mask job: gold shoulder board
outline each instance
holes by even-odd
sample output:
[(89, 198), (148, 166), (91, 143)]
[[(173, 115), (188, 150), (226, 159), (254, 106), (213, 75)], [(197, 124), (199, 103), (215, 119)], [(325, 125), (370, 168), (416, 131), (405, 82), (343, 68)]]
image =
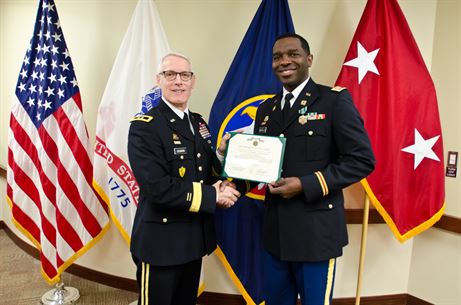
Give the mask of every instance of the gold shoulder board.
[(333, 91), (340, 92), (345, 89), (347, 89), (346, 87), (336, 86), (330, 89)]
[(152, 121), (154, 117), (153, 116), (145, 115), (137, 115), (139, 116), (135, 116), (132, 120), (131, 118), (130, 122), (137, 121), (148, 122)]

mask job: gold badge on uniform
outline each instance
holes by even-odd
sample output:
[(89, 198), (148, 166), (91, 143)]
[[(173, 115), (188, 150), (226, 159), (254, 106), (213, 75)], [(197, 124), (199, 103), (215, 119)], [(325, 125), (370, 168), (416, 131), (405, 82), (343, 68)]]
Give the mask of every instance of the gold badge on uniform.
[(175, 133), (174, 134), (173, 132), (172, 137), (174, 144), (179, 145), (181, 144), (181, 142), (178, 135)]
[(310, 97), (311, 95), (311, 93), (310, 92), (306, 92), (306, 96)]
[(184, 176), (186, 172), (186, 168), (183, 166), (182, 165), (179, 169), (179, 174), (181, 178), (184, 177)]
[(307, 100), (302, 100), (301, 102), (301, 106), (306, 106), (307, 104)]
[(301, 115), (300, 117), (299, 115), (298, 122), (302, 125), (303, 125), (307, 123), (308, 119), (306, 115)]

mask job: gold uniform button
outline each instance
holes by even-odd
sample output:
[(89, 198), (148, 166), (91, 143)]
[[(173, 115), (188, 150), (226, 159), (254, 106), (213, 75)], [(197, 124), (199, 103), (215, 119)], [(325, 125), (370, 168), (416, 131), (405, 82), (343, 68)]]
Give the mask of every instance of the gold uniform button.
[(311, 136), (312, 136), (314, 132), (311, 130), (309, 132), (308, 130), (308, 135)]
[(162, 219), (163, 223), (167, 223), (168, 221), (168, 219), (166, 218), (164, 218)]
[(201, 157), (201, 153), (197, 153), (197, 158), (200, 158)]
[(333, 204), (329, 204), (328, 207), (330, 209), (334, 208), (333, 207)]
[(284, 137), (284, 134), (282, 133), (278, 136), (280, 137)]
[(202, 171), (202, 166), (199, 166), (198, 169), (200, 171)]
[(208, 140), (207, 143), (210, 144), (211, 144), (211, 140)]
[(200, 180), (200, 183), (204, 183), (204, 180)]
[(180, 158), (182, 160), (185, 158), (183, 157), (185, 156), (181, 155)]

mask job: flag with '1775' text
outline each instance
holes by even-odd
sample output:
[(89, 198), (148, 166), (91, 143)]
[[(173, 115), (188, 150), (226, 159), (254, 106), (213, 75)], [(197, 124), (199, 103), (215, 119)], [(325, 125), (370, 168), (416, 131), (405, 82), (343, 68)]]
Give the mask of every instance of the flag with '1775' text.
[(105, 202), (109, 205), (112, 219), (127, 243), (130, 242), (132, 226), (138, 203), (139, 187), (129, 164), (127, 151), (128, 131), (131, 119), (137, 114), (146, 112), (156, 105), (161, 96), (160, 89), (154, 86), (155, 75), (161, 59), (170, 49), (155, 4), (152, 0), (139, 0), (117, 55), (100, 104), (98, 112), (94, 161), (94, 173), (95, 181), (94, 185)]

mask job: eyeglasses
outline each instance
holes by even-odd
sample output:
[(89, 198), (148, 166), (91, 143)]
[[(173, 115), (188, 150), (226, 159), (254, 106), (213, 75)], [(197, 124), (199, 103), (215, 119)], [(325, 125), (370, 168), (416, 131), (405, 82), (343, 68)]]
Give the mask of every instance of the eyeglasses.
[(164, 71), (159, 74), (162, 74), (165, 78), (166, 80), (171, 81), (175, 80), (178, 74), (180, 75), (180, 79), (183, 81), (187, 81), (191, 80), (192, 76), (193, 76), (193, 72), (182, 72), (168, 71)]

